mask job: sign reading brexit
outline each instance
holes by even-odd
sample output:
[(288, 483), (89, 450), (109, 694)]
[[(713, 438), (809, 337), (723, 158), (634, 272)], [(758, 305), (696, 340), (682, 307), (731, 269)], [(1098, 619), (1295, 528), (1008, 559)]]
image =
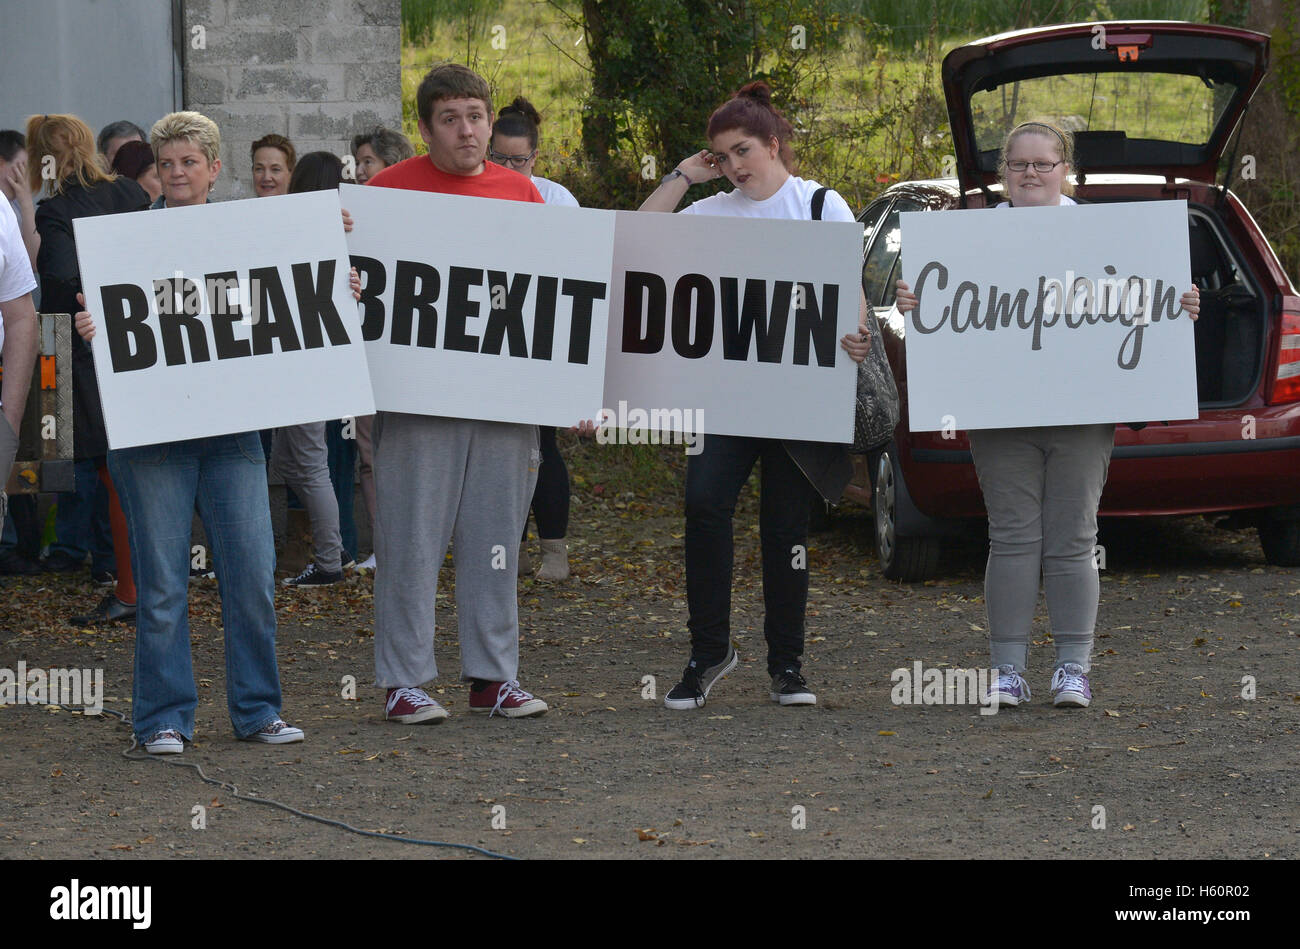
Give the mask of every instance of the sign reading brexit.
[(337, 194), (323, 192), (77, 219), (73, 224), (87, 308), (95, 316), (97, 332), (92, 347), (109, 444), (114, 449), (368, 414), (374, 411), (357, 307), (348, 286), (347, 258)]
[(340, 198), (356, 222), (347, 240), (363, 286), (360, 304), (376, 405), (380, 410), (566, 427), (597, 416), (602, 392), (614, 217), (610, 212), (345, 184)]
[(904, 317), (910, 430), (923, 431), (1178, 420), (1198, 417), (1193, 324), (1179, 300), (1191, 285), (1186, 201), (1154, 201), (1057, 207), (902, 213), (903, 278), (918, 296), (918, 306)]
[(631, 406), (618, 414), (632, 430), (638, 419), (701, 419), (705, 433), (846, 443), (853, 439), (857, 366), (839, 346), (842, 335), (858, 332), (862, 229), (857, 223), (770, 220), (619, 211), (614, 253), (611, 327), (606, 365), (605, 407)]

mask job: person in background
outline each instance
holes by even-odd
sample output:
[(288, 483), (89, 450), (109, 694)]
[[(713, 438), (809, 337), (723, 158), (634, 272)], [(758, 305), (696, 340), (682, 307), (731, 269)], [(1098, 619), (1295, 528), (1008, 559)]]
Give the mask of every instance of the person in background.
[[(556, 427), (539, 425), (542, 460), (531, 508), (536, 521), (543, 561), (536, 574), (536, 579), (554, 581), (565, 580), (570, 573), (566, 540), (571, 492), (568, 471), (556, 441)], [(528, 100), (521, 96), (500, 110), (495, 121), (488, 155), (491, 161), (529, 177), (547, 204), (574, 207), (580, 206), (572, 194), (560, 184), (533, 174), (538, 155), (540, 114)], [(526, 549), (527, 527), (526, 522), (520, 546), (518, 571), (521, 576), (531, 571), (531, 563)]]
[[(27, 175), (27, 154), (24, 135), (16, 130), (2, 130), (0, 134), (0, 193), (9, 203), (29, 259), (30, 268), (34, 271), (39, 247), (39, 234), (35, 226), (34, 206)], [(3, 531), (0, 535), (0, 575), (33, 575), (41, 572), (41, 566), (35, 561), (39, 556), (40, 539), (34, 495), (22, 494), (10, 499), (9, 511), (3, 518)], [(39, 288), (32, 291), (32, 305), (39, 309)], [(0, 475), (0, 483), (9, 475), (6, 468)], [(0, 344), (5, 337), (0, 326)], [(16, 267), (17, 261), (8, 261), (9, 266)]]
[(36, 311), (30, 295), (37, 285), (30, 259), (16, 219), (8, 202), (0, 202), (0, 326), (3, 330), (3, 342), (0, 346), (0, 358), (5, 368), (0, 395), (0, 521), (7, 516), (7, 499), (3, 490), (18, 450), (18, 434), (35, 365), (38, 348), (38, 329)]
[[(55, 169), (50, 195), (39, 203), (35, 220), (42, 239), (37, 263), (41, 278), (43, 307), (49, 312), (73, 314), (79, 310), (77, 297), (82, 288), (72, 222), (80, 218), (147, 209), (149, 197), (136, 182), (105, 172), (96, 157), (92, 132), (79, 118), (69, 115), (32, 115), (25, 129), (29, 153), (29, 182), (34, 191), (41, 183), (40, 169), (48, 164)], [(75, 460), (92, 461), (107, 495), (116, 571), (116, 589), (103, 597), (92, 612), (71, 617), (67, 622), (80, 627), (134, 620), (136, 612), (136, 589), (134, 584), (127, 522), (106, 463), (108, 445), (91, 350), (82, 340), (73, 337), (72, 359)]]
[(414, 156), (415, 150), (411, 142), (400, 132), (381, 126), (375, 127), (352, 138), (351, 150), (355, 167), (355, 179), (357, 184), (364, 185), (377, 173), (387, 167)]
[(0, 192), (10, 204), (19, 226), (23, 244), (27, 251), (31, 269), (35, 272), (40, 239), (35, 223), (35, 211), (32, 191), (29, 186), (28, 159), (25, 136), (17, 130), (2, 130), (0, 134)]
[(295, 167), (296, 155), (294, 147), (288, 138), (272, 132), (252, 143), (250, 154), (255, 196), (261, 197), (288, 194), (290, 179)]
[[(303, 741), (303, 731), (284, 722), (280, 715), (282, 695), (275, 650), (274, 568), (275, 554), (262, 446), (256, 431), (112, 450), (107, 459), (120, 493), (133, 540), (132, 558), (141, 586), (135, 650), (132, 725), (136, 739), (149, 754), (179, 754), (194, 734), (197, 693), (193, 674), (187, 594), (192, 516), (197, 504), (207, 535), (220, 554), (214, 558), (225, 634), (228, 708), (235, 735), (241, 739), (274, 744)], [(164, 115), (150, 131), (166, 208), (199, 206), (205, 203), (221, 169), (219, 129), (209, 118), (191, 110)], [(77, 331), (86, 342), (95, 336), (95, 316), (83, 309), (75, 315)]]
[(162, 188), (157, 172), (155, 158), (151, 146), (143, 141), (134, 141), (126, 143), (119, 148), (112, 162), (112, 172), (131, 179), (141, 186), (149, 196), (151, 204), (161, 198)]
[[(832, 503), (838, 501), (854, 470), (845, 445), (710, 434), (702, 440), (702, 451), (688, 459), (685, 490), (685, 560), (691, 653), (681, 681), (664, 696), (666, 707), (681, 710), (703, 708), (712, 685), (737, 665), (738, 657), (729, 637), (734, 554), (733, 523), (738, 496), (756, 462), (761, 460), (760, 513), (765, 636), (771, 700), (781, 705), (816, 705), (816, 698), (802, 674), (809, 571), (792, 562), (791, 549), (805, 546), (812, 503), (819, 495)], [(854, 221), (853, 213), (840, 194), (793, 174), (792, 125), (772, 104), (770, 87), (758, 80), (743, 87), (710, 115), (706, 134), (711, 147), (683, 160), (645, 201), (640, 211), (673, 212), (691, 186), (726, 176), (734, 190), (700, 199), (680, 211), (684, 214), (764, 219)], [(855, 363), (865, 359), (871, 344), (865, 323), (866, 300), (861, 296), (859, 332), (841, 337), (841, 346)]]
[[(283, 427), (275, 430), (270, 471), (282, 478), (301, 500), (310, 518), (314, 559), (296, 576), (283, 580), (284, 585), (294, 587), (312, 587), (333, 584), (343, 580), (343, 551), (340, 533), (340, 510), (330, 478), (325, 432), (327, 424), (323, 421)], [(326, 190), (337, 190), (342, 180), (343, 162), (333, 153), (320, 151), (307, 154), (297, 163), (288, 188), (290, 194)]]
[[(1032, 693), (1025, 679), (1031, 630), (1042, 581), (1051, 622), (1056, 666), (1049, 685), (1055, 707), (1079, 708), (1091, 705), (1090, 661), (1101, 588), (1094, 558), (1097, 536), (1097, 514), (1113, 448), (1115, 423), (978, 430), (967, 433), (988, 516), (989, 550), (985, 580), (985, 599), (991, 667), (998, 672), (987, 696), (999, 706), (1016, 706), (1029, 702)], [(1068, 175), (1074, 170), (1073, 134), (1053, 122), (1029, 121), (1015, 126), (1004, 139), (998, 166), (1008, 200), (996, 205), (998, 209), (1076, 205)], [(901, 279), (897, 284), (896, 305), (902, 314), (917, 307), (917, 297)], [(1194, 321), (1199, 313), (1199, 292), (1195, 287), (1181, 297), (1181, 306)]]
[[(403, 133), (380, 126), (371, 129), (352, 138), (351, 151), (354, 159), (356, 184), (365, 185), (377, 173), (387, 167), (415, 156), (414, 147)], [(373, 533), (376, 522), (376, 509), (372, 435), (374, 415), (357, 417), (354, 421), (356, 447), (360, 460), (358, 472), (363, 498)], [(358, 565), (359, 570), (375, 570), (376, 559), (374, 553)]]
[(118, 149), (124, 144), (131, 141), (145, 141), (145, 134), (143, 129), (128, 120), (119, 120), (105, 126), (100, 132), (96, 140), (97, 150), (102, 156), (102, 162), (105, 169), (109, 169)]

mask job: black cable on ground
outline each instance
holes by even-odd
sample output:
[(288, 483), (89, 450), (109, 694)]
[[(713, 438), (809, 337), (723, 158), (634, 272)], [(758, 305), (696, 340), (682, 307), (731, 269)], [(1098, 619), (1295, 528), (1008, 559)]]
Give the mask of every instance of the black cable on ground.
[[(322, 817), (302, 811), (270, 798), (262, 798), (239, 793), (236, 785), (208, 777), (197, 763), (164, 759), (158, 756), (131, 754), (139, 746), (133, 732), (131, 744), (121, 755), (134, 761), (152, 761), (160, 764), (190, 768), (196, 771), (202, 781), (221, 788), (239, 800), (271, 806), (307, 820), (342, 829), (358, 835), (409, 844), (467, 850), (490, 858), (513, 861), (521, 858), (495, 852), (473, 845), (458, 843), (418, 839), (360, 829), (341, 821)], [(106, 707), (101, 711), (116, 717), (124, 724), (131, 726), (131, 721), (121, 712)]]

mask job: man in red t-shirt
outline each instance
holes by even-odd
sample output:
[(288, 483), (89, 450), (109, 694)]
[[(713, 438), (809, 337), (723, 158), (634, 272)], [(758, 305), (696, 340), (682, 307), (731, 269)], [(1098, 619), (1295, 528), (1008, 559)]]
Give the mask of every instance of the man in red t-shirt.
[[(376, 684), (387, 689), (385, 719), (406, 723), (440, 722), (448, 713), (420, 687), (437, 676), (434, 649), (436, 582), (449, 542), (454, 538), (457, 611), (462, 657), (462, 679), (471, 682), (469, 711), (522, 718), (547, 712), (548, 704), (523, 690), (518, 682), (517, 547), (535, 485), (540, 456), (537, 426), (380, 411), (374, 423), (374, 473), (377, 495), (375, 609)], [(429, 152), (392, 165), (373, 177), (368, 185), (542, 203), (542, 198), (527, 177), (485, 161), (493, 115), (488, 84), (464, 66), (449, 64), (432, 69), (416, 92), (420, 132)]]

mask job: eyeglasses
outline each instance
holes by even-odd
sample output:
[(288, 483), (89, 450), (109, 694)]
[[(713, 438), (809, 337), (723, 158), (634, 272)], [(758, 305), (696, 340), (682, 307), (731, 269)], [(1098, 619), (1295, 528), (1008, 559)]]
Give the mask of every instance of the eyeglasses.
[(489, 157), (492, 162), (505, 166), (508, 165), (513, 168), (517, 169), (521, 169), (532, 159), (537, 155), (537, 148), (525, 155), (507, 155), (499, 153), (492, 149), (489, 149)]
[(1005, 163), (1007, 169), (1016, 173), (1024, 172), (1031, 164), (1037, 173), (1044, 174), (1051, 172), (1058, 165), (1064, 163), (1064, 159), (1053, 162), (1039, 161), (1030, 162), (1023, 160), (1008, 160)]

